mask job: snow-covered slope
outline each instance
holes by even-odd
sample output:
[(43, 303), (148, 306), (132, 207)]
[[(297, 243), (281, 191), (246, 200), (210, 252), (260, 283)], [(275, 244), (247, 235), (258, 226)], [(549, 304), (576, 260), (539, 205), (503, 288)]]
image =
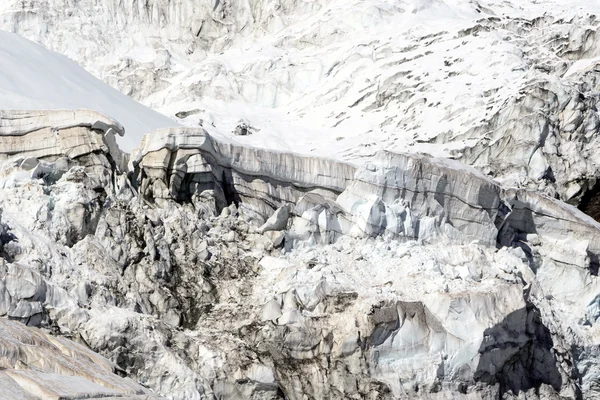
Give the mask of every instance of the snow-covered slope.
[[(563, 399), (600, 398), (600, 222), (600, 164), (600, 34), (600, 1), (550, 0), (222, 0), (211, 2), (192, 0), (8, 0), (0, 3), (0, 27), (23, 35), (71, 57), (106, 82), (150, 106), (174, 116), (189, 127), (156, 130), (144, 138), (126, 165), (111, 140), (120, 124), (96, 113), (0, 112), (0, 314), (80, 339), (145, 385), (172, 399), (239, 398), (248, 399)], [(37, 101), (25, 79), (9, 98), (28, 108)], [(413, 154), (421, 152), (456, 158), (451, 160)], [(60, 89), (61, 66), (52, 80)], [(75, 83), (61, 99), (80, 89)], [(579, 205), (588, 215), (559, 199)], [(51, 96), (48, 86), (38, 96)], [(128, 109), (125, 118), (140, 116)]]
[(125, 126), (125, 135), (116, 139), (123, 150), (129, 151), (138, 146), (144, 134), (158, 128), (174, 126), (178, 124), (167, 117), (140, 104), (92, 76), (73, 61), (62, 55), (50, 51), (39, 45), (12, 33), (0, 31), (0, 109), (89, 109), (101, 112), (119, 121)]
[[(146, 105), (193, 127), (201, 124), (211, 135), (250, 145), (353, 161), (372, 157), (378, 150), (409, 151), (456, 158), (490, 173), (507, 184), (531, 187), (576, 203), (594, 183), (594, 175), (600, 171), (595, 154), (580, 139), (596, 129), (595, 84), (582, 83), (600, 55), (597, 32), (600, 1), (400, 0), (233, 0), (212, 2), (151, 0), (135, 1), (10, 0), (0, 3), (0, 28), (14, 31), (74, 59), (98, 77)], [(572, 110), (584, 113), (582, 129), (575, 114), (575, 128), (569, 127)], [(251, 136), (233, 135), (239, 125), (251, 126)], [(540, 93), (536, 99), (523, 97), (524, 93)], [(577, 164), (573, 173), (565, 173), (570, 164)], [(566, 144), (570, 135), (576, 138), (575, 144)], [(586, 101), (576, 99), (581, 92)]]

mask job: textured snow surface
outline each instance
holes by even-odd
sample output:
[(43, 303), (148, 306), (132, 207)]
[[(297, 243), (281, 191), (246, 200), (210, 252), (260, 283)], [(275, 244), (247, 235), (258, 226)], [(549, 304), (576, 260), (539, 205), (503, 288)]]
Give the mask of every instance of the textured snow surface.
[(156, 128), (174, 126), (178, 124), (162, 115), (145, 107), (95, 78), (75, 63), (64, 56), (53, 52), (14, 34), (0, 31), (0, 109), (89, 109), (101, 112), (119, 121), (126, 128), (126, 135), (117, 139), (123, 150), (130, 151), (139, 144), (144, 134)]
[[(600, 1), (522, 1), (418, 0), (336, 1), (312, 0), (195, 2), (191, 0), (172, 1), (69, 1), (65, 0), (27, 1), (7, 0), (0, 5), (0, 27), (20, 33), (76, 60), (97, 76), (149, 106), (171, 116), (182, 111), (193, 114), (180, 121), (190, 126), (201, 122), (211, 134), (230, 136), (241, 120), (253, 127), (253, 135), (235, 139), (246, 144), (352, 160), (373, 155), (377, 150), (422, 151), (437, 155), (460, 155), (461, 150), (476, 143), (478, 138), (462, 136), (471, 129), (483, 127), (500, 110), (531, 80), (535, 80), (568, 58), (558, 55), (550, 46), (562, 37), (569, 36), (572, 28), (582, 31), (596, 23), (580, 19), (600, 10)], [(540, 24), (528, 25), (524, 22), (542, 17)], [(578, 60), (571, 73), (587, 65)], [(559, 76), (563, 73), (551, 71), (548, 75)], [(593, 60), (598, 54), (584, 57)]]
[[(4, 0), (0, 5), (0, 28), (17, 33), (70, 57), (103, 81), (189, 127), (159, 130), (139, 140), (158, 115), (113, 92), (65, 58), (7, 33), (0, 34), (0, 108), (95, 108), (118, 120), (127, 128), (125, 150), (135, 149), (127, 167), (112, 142), (109, 119), (86, 112), (82, 121), (54, 127), (65, 115), (42, 114), (34, 119), (41, 129), (25, 132), (33, 113), (2, 113), (0, 139), (0, 315), (79, 339), (118, 365), (122, 372), (171, 399), (196, 400), (208, 398), (299, 399), (562, 399), (600, 398), (600, 225), (566, 203), (599, 202), (597, 180), (600, 175), (600, 28), (600, 1), (334, 0), (223, 0), (212, 2), (189, 0)], [(42, 374), (67, 394), (76, 392), (79, 380)], [(104, 129), (91, 129), (89, 118), (104, 122)], [(413, 153), (448, 156), (458, 160), (434, 159)], [(10, 363), (15, 352), (6, 351), (0, 361)]]
[[(1, 318), (0, 323), (0, 362), (2, 366), (0, 373), (0, 397), (4, 400), (90, 399), (107, 398), (137, 400), (158, 400), (158, 398), (138, 384), (128, 379), (120, 377), (113, 373), (115, 365), (108, 360), (94, 353), (84, 346), (67, 339), (51, 335), (38, 329), (27, 327), (22, 323)], [(19, 279), (36, 278), (31, 275), (12, 276), (13, 281), (9, 283), (10, 291), (14, 294), (18, 293)]]

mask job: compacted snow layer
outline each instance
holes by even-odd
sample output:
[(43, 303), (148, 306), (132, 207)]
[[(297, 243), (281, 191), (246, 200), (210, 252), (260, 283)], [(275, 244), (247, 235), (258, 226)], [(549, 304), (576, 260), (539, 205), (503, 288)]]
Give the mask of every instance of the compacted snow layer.
[[(597, 111), (596, 66), (600, 52), (598, 24), (599, 1), (404, 0), (309, 0), (233, 0), (212, 2), (151, 0), (117, 1), (13, 0), (0, 3), (0, 27), (24, 36), (72, 58), (101, 79), (148, 106), (191, 126), (202, 125), (212, 136), (241, 144), (356, 162), (373, 157), (380, 150), (414, 152), (455, 158), (478, 168), (506, 184), (532, 188), (575, 204), (595, 185), (600, 163), (597, 134), (600, 118)], [(126, 119), (107, 111), (127, 126)]]
[[(0, 323), (0, 347), (2, 351), (0, 358), (2, 369), (0, 373), (0, 397), (4, 400), (89, 399), (98, 399), (102, 398), (138, 400), (158, 400), (158, 398), (140, 385), (113, 373), (115, 366), (112, 362), (98, 355), (83, 345), (61, 337), (53, 336), (38, 329), (26, 327), (22, 323), (1, 318)], [(21, 275), (9, 268), (7, 280), (11, 293), (19, 295), (19, 289), (26, 289), (25, 280), (37, 277), (25, 274)], [(3, 274), (7, 273), (5, 264), (2, 263)]]
[(176, 122), (140, 104), (92, 76), (73, 61), (66, 57), (48, 50), (41, 46), (14, 34), (0, 31), (0, 109), (35, 109), (39, 110), (54, 109), (89, 109), (101, 112), (121, 122), (125, 127), (126, 135), (117, 139), (123, 150), (130, 151), (139, 144), (144, 134), (154, 129), (162, 127), (177, 126)]

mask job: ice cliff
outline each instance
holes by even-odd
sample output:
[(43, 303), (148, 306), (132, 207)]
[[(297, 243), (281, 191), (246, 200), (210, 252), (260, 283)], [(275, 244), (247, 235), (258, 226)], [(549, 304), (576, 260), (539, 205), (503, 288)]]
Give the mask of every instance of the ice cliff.
[[(11, 33), (0, 32), (0, 347), (0, 396), (35, 399), (57, 398), (284, 399), (600, 399), (600, 224), (598, 77), (600, 59), (598, 1), (398, 0), (165, 1), (7, 0), (0, 3), (0, 28), (23, 36), (71, 58), (106, 83), (93, 78), (72, 61)], [(185, 126), (179, 126), (110, 88), (108, 84)]]
[[(381, 150), (427, 154), (454, 158), (490, 174), (508, 186), (528, 187), (576, 204), (595, 186), (598, 164), (596, 132), (598, 128), (597, 89), (599, 2), (570, 0), (533, 1), (407, 0), (346, 1), (266, 0), (198, 2), (190, 0), (115, 1), (7, 0), (0, 5), (0, 28), (17, 33), (68, 56), (112, 86), (190, 127), (201, 125), (214, 137), (234, 137), (239, 144), (351, 161), (367, 160)], [(125, 116), (91, 106), (66, 104), (57, 107), (99, 109), (127, 125)], [(234, 136), (239, 125), (251, 127), (249, 136)], [(136, 148), (141, 136), (126, 151)]]
[[(161, 129), (150, 133), (128, 159), (114, 144), (114, 135), (122, 132), (119, 123), (92, 111), (2, 111), (0, 140), (12, 143), (14, 151), (4, 151), (2, 160), (0, 314), (34, 327), (79, 341), (115, 364), (107, 370), (129, 376), (163, 396), (174, 399), (231, 398), (594, 398), (598, 380), (598, 256), (600, 252), (600, 224), (572, 206), (531, 190), (507, 188), (478, 171), (457, 161), (383, 151), (361, 167), (333, 160), (223, 143), (200, 128)], [(19, 367), (3, 353), (10, 385), (33, 399), (77, 389), (84, 396), (125, 396), (110, 390), (128, 391), (129, 398), (139, 393), (135, 386), (111, 386), (96, 375), (98, 366), (84, 365), (77, 372), (61, 367)], [(27, 334), (41, 335), (36, 329), (13, 325)], [(41, 343), (30, 349), (35, 355), (45, 346)]]

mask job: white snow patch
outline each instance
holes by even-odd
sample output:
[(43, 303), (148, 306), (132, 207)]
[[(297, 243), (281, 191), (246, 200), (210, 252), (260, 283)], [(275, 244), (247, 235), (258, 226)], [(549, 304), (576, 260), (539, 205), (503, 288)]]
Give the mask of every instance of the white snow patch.
[(119, 146), (125, 151), (129, 152), (139, 145), (143, 135), (157, 128), (175, 126), (179, 124), (169, 118), (140, 104), (92, 76), (76, 63), (61, 55), (12, 33), (0, 31), (0, 109), (91, 109), (105, 114), (120, 122), (126, 129), (125, 136), (117, 138)]

